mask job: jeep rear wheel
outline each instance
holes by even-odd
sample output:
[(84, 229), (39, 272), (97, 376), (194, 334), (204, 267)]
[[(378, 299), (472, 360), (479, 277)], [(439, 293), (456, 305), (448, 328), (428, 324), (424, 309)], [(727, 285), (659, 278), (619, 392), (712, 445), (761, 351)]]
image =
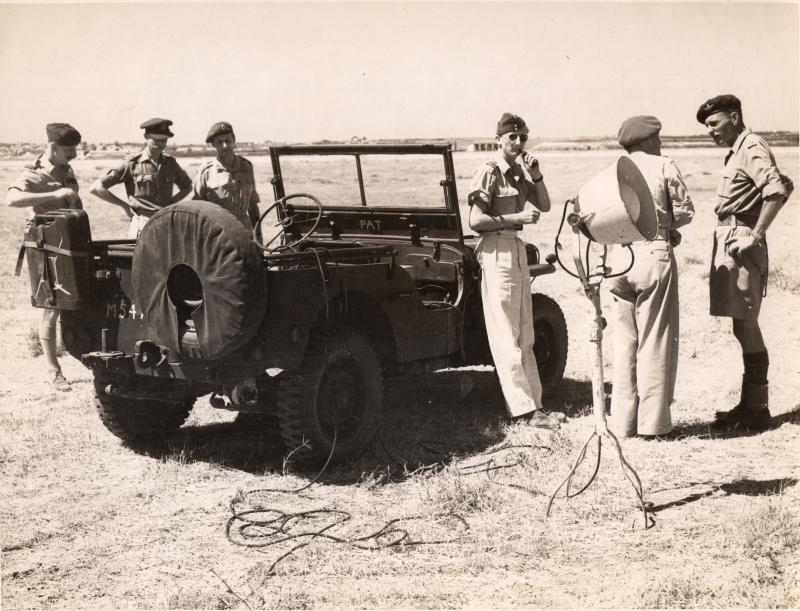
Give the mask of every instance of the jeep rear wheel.
[(305, 362), (299, 371), (291, 373), (281, 380), (278, 390), (278, 415), (282, 437), (287, 449), (301, 462), (324, 461), (330, 456), (335, 462), (357, 455), (369, 442), (377, 431), (382, 421), (383, 405), (383, 391), (382, 376), (377, 352), (367, 337), (354, 329), (336, 327), (326, 332), (314, 335), (311, 340)]
[(532, 295), (535, 341), (533, 350), (536, 358), (540, 379), (544, 394), (552, 394), (562, 379), (566, 365), (568, 350), (568, 334), (566, 322), (562, 311), (554, 300), (542, 294), (536, 293)]
[(163, 436), (175, 431), (185, 422), (193, 406), (193, 400), (188, 398), (182, 401), (162, 401), (147, 399), (140, 400), (106, 394), (106, 383), (95, 380), (95, 406), (102, 422), (109, 431), (122, 440), (127, 442)]

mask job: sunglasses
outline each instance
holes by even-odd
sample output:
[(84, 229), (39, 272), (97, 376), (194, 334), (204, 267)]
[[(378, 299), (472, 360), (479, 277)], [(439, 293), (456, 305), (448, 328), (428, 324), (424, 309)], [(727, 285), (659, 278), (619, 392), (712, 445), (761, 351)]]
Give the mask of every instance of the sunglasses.
[(528, 139), (528, 135), (524, 134), (509, 133), (508, 132), (507, 137), (511, 142), (515, 142), (518, 138), (522, 142), (526, 142)]

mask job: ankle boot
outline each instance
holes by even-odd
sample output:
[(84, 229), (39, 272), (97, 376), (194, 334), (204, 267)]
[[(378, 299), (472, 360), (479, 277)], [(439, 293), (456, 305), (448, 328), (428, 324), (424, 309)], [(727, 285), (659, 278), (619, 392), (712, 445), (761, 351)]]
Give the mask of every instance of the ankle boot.
[(744, 403), (745, 409), (743, 415), (739, 420), (740, 423), (751, 430), (763, 430), (769, 427), (771, 419), (771, 415), (768, 408), (768, 383), (759, 384), (755, 383), (747, 383), (745, 386), (745, 399)]
[(739, 403), (729, 410), (725, 411), (717, 411), (715, 414), (715, 420), (722, 423), (737, 422), (742, 418), (746, 411), (746, 394), (748, 386), (745, 376), (742, 377), (740, 400)]

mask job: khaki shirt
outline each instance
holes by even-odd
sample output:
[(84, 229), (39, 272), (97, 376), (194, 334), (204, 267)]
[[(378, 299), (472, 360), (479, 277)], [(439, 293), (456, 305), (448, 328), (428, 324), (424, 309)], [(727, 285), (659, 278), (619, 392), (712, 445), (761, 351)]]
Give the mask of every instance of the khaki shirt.
[[(485, 163), (478, 168), (470, 184), (467, 199), (469, 206), (478, 205), (482, 211), (492, 215), (499, 215), (519, 212), (524, 209), (526, 201), (534, 202), (535, 196), (535, 186), (524, 171), (518, 161), (511, 165), (506, 161), (502, 154), (498, 153), (495, 158)], [(516, 225), (513, 229), (521, 229), (522, 225)]]
[[(70, 188), (77, 193), (79, 189), (79, 185), (70, 165), (56, 166), (40, 155), (32, 164), (25, 166), (9, 187), (20, 191), (40, 194), (54, 192), (64, 187)], [(52, 201), (34, 205), (29, 210), (28, 215), (31, 219), (36, 214), (40, 214), (66, 207), (64, 203), (60, 200), (53, 199)], [(73, 208), (82, 209), (82, 204), (79, 200)]]
[(232, 169), (226, 169), (218, 159), (210, 161), (199, 168), (193, 182), (193, 192), (192, 199), (203, 200), (218, 204), (230, 211), (248, 228), (254, 227), (258, 220), (259, 215), (258, 208), (259, 197), (256, 191), (253, 164), (248, 160), (236, 154)]
[(172, 203), (173, 191), (173, 185), (177, 185), (180, 190), (191, 187), (192, 181), (173, 157), (162, 153), (158, 164), (151, 158), (146, 147), (143, 151), (130, 156), (118, 167), (110, 170), (101, 180), (102, 186), (106, 189), (123, 182), (128, 196), (135, 196), (158, 206), (164, 207)]
[(759, 216), (764, 199), (772, 195), (781, 194), (788, 198), (790, 191), (782, 181), (773, 155), (765, 140), (747, 128), (739, 135), (727, 155), (717, 191), (717, 203), (714, 209), (721, 220), (732, 214), (755, 219)]
[(634, 162), (641, 172), (650, 189), (655, 205), (659, 230), (659, 238), (668, 239), (668, 231), (688, 224), (693, 218), (695, 210), (683, 178), (677, 166), (670, 157), (648, 154), (641, 151), (637, 151), (629, 154), (629, 158)]

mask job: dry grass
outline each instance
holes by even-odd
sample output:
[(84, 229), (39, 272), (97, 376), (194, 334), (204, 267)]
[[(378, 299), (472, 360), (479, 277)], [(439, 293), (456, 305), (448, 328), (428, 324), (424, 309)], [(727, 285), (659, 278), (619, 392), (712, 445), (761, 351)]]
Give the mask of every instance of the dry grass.
[[(796, 194), (769, 235), (774, 277), (761, 319), (770, 353), (774, 428), (759, 435), (717, 436), (708, 426), (715, 410), (733, 403), (741, 366), (729, 321), (706, 316), (706, 282), (712, 214), (710, 207), (721, 151), (683, 151), (677, 159), (696, 201), (699, 216), (686, 230), (678, 254), (681, 277), (682, 331), (679, 381), (673, 415), (679, 435), (674, 441), (627, 440), (624, 453), (640, 474), (655, 516), (655, 527), (642, 531), (636, 500), (610, 449), (605, 446), (598, 478), (586, 492), (570, 500), (557, 499), (550, 518), (543, 517), (548, 496), (565, 475), (579, 447), (591, 431), (587, 303), (574, 280), (561, 273), (536, 282), (563, 305), (570, 331), (570, 357), (562, 390), (547, 406), (567, 411), (571, 420), (556, 434), (507, 424), (491, 372), (471, 371), (477, 389), (460, 402), (450, 382), (464, 372), (447, 373), (424, 391), (425, 400), (409, 401), (406, 387), (393, 388), (386, 429), (373, 451), (358, 461), (329, 470), (299, 495), (273, 491), (304, 487), (315, 475), (286, 465), (278, 434), (268, 425), (255, 429), (200, 400), (186, 425), (166, 442), (133, 449), (123, 446), (102, 427), (91, 406), (91, 374), (69, 356), (61, 360), (74, 391), (59, 395), (42, 384), (43, 357), (31, 355), (30, 343), (39, 314), (29, 306), (27, 281), (11, 275), (22, 223), (20, 212), (0, 208), (0, 326), (6, 349), (0, 356), (4, 378), (0, 408), (0, 520), (3, 608), (533, 608), (798, 607), (800, 496), (797, 486), (800, 376), (797, 365), (800, 327), (791, 321), (798, 306), (799, 273), (791, 267), (798, 216)], [(279, 561), (300, 539), (254, 548), (234, 544), (224, 535), (232, 504), (236, 508), (274, 508), (287, 513), (324, 509), (349, 513), (350, 519), (325, 531), (345, 541), (318, 538)], [(608, 154), (542, 154), (553, 202), (559, 204), (612, 158)], [(366, 552), (352, 542), (395, 519), (415, 517), (395, 524), (409, 533), (406, 543)], [(95, 237), (124, 236), (123, 215), (85, 195)], [(559, 214), (553, 212), (529, 232), (529, 238), (549, 253)], [(459, 154), (456, 165), (461, 195), (479, 156)], [(798, 184), (798, 150), (777, 149), (778, 162)], [(83, 189), (98, 175), (97, 161), (75, 164)], [(293, 532), (321, 530), (331, 514), (296, 523)], [(269, 178), (265, 159), (255, 159), (261, 194), (267, 200)], [(0, 165), (0, 193), (14, 173), (13, 164)], [(575, 478), (579, 484), (589, 476), (589, 460)]]

